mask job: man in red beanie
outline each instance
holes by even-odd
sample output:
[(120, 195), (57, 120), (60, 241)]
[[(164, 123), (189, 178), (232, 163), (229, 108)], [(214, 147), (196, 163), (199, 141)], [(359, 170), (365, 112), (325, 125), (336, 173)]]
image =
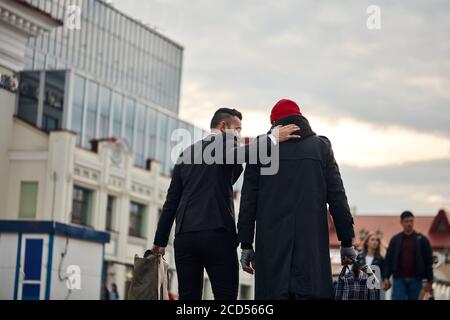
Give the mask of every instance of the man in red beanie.
[(286, 99), (281, 99), (283, 100), (278, 101), (272, 109), (270, 117), (270, 122), (272, 125), (277, 121), (288, 116), (294, 115), (298, 115), (300, 116), (302, 115), (299, 107), (294, 101)]
[[(244, 270), (250, 273), (255, 273), (255, 299), (330, 299), (334, 295), (329, 250), (327, 203), (335, 225), (338, 238), (341, 242), (341, 258), (343, 264), (349, 264), (356, 255), (352, 242), (354, 235), (353, 222), (339, 169), (334, 157), (330, 141), (326, 137), (315, 135), (308, 121), (302, 114), (298, 105), (292, 100), (283, 99), (276, 103), (272, 110), (270, 118), (271, 126), (294, 124), (301, 129), (294, 134), (300, 135), (302, 139), (290, 140), (279, 145), (279, 167), (276, 175), (261, 175), (262, 164), (247, 164), (244, 176), (238, 223), (238, 238), (242, 249), (241, 264)], [(252, 250), (256, 223), (257, 227), (255, 246), (257, 254)]]

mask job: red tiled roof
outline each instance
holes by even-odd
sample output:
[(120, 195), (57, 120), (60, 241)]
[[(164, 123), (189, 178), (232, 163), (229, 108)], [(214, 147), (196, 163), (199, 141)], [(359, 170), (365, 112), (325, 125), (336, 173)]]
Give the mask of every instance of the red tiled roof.
[[(450, 248), (450, 227), (448, 215), (444, 210), (440, 210), (436, 216), (415, 216), (414, 227), (416, 231), (421, 233), (428, 237), (434, 250), (435, 249)], [(382, 235), (382, 241), (385, 246), (387, 246), (391, 238), (402, 230), (400, 223), (400, 219), (398, 215), (393, 216), (379, 215), (354, 215), (355, 231), (355, 244), (359, 244), (361, 230), (377, 232), (378, 229)], [(339, 247), (340, 243), (337, 238), (334, 226), (331, 224), (329, 229), (330, 241), (330, 246), (334, 248)], [(328, 222), (332, 223), (331, 218)]]

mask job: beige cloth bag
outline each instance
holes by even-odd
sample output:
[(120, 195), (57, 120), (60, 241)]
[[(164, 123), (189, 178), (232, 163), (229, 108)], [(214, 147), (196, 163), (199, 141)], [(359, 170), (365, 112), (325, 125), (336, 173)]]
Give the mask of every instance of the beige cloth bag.
[(149, 250), (147, 250), (142, 258), (135, 254), (134, 263), (133, 276), (128, 294), (128, 300), (168, 300), (168, 264), (161, 255), (155, 255)]

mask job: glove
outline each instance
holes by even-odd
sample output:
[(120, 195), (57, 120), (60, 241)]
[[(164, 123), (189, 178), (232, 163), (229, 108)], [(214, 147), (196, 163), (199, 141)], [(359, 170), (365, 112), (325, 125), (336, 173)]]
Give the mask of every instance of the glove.
[(354, 260), (356, 259), (357, 255), (357, 253), (353, 246), (349, 247), (341, 247), (340, 250), (341, 260), (343, 264), (351, 264), (349, 260), (353, 261)]
[(240, 260), (242, 268), (243, 268), (246, 272), (253, 273), (253, 269), (250, 264), (253, 262), (254, 258), (254, 254), (255, 254), (253, 249), (243, 249), (241, 254), (241, 258)]

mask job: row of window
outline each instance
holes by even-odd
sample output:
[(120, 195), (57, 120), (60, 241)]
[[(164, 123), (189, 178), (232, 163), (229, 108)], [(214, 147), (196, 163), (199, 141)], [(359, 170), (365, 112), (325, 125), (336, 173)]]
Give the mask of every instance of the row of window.
[(78, 133), (77, 144), (85, 148), (90, 148), (91, 140), (112, 137), (125, 139), (133, 151), (135, 164), (143, 168), (147, 159), (155, 159), (159, 161), (165, 174), (169, 174), (172, 167), (171, 151), (176, 141), (171, 141), (171, 135), (175, 129), (182, 128), (188, 131), (191, 136), (191, 143), (202, 138), (206, 132), (174, 117), (171, 117), (156, 110), (151, 107), (124, 95), (79, 76), (74, 76), (71, 129)]
[(84, 1), (64, 0), (27, 0), (55, 17), (60, 17), (68, 5), (80, 5), (81, 20), (80, 29), (72, 29), (64, 27), (60, 27), (38, 37), (29, 39), (26, 61), (27, 68), (40, 69), (68, 68), (73, 66), (94, 75), (103, 81), (122, 88), (162, 106), (174, 112), (178, 112), (182, 62), (182, 48), (153, 31), (124, 15), (102, 2), (95, 0)]
[[(92, 225), (93, 212), (92, 211), (94, 191), (84, 188), (75, 185), (73, 189), (73, 194), (71, 218), (71, 222), (77, 224), (88, 226)], [(145, 238), (145, 221), (147, 213), (147, 206), (136, 202), (130, 202), (129, 213), (129, 227), (128, 234), (131, 236)], [(118, 231), (116, 219), (117, 211), (117, 198), (108, 194), (106, 210), (106, 214), (105, 229), (111, 231)]]
[[(94, 191), (84, 188), (78, 186), (74, 186), (73, 190), (71, 220), (72, 223), (86, 226), (91, 226), (93, 217), (93, 207)], [(38, 191), (38, 182), (21, 182), (20, 192), (19, 217), (22, 218), (32, 219), (36, 218)], [(145, 238), (146, 234), (145, 225), (145, 221), (147, 213), (147, 206), (143, 204), (135, 202), (130, 202), (129, 213), (129, 227), (128, 234), (131, 236)], [(117, 223), (118, 214), (117, 205), (117, 198), (109, 194), (107, 199), (106, 214), (105, 229), (109, 231), (117, 231), (118, 228)]]
[(43, 129), (48, 132), (62, 127), (63, 110), (64, 100), (65, 72), (46, 72), (43, 95), (43, 109), (41, 115), (38, 111), (39, 104), (38, 103), (40, 92), (39, 93), (40, 83), (40, 72), (29, 72), (20, 74), (19, 101), (18, 115), (23, 119)]
[[(206, 132), (190, 124), (161, 112), (150, 105), (124, 94), (74, 73), (72, 77), (68, 77), (69, 71), (62, 71), (25, 71), (20, 73), (20, 84), (18, 92), (18, 116), (30, 123), (49, 132), (56, 129), (68, 129), (77, 133), (76, 145), (90, 150), (92, 140), (114, 137), (124, 139), (133, 152), (134, 164), (140, 167), (145, 167), (147, 159), (153, 159), (158, 161), (164, 174), (169, 175), (173, 165), (171, 157), (172, 147), (178, 145), (178, 141), (172, 141), (171, 136), (175, 129), (184, 129), (190, 134), (190, 139), (186, 139), (184, 147), (204, 137)], [(72, 92), (72, 103), (66, 111), (63, 103), (67, 98), (68, 92)], [(70, 83), (66, 85), (66, 79), (73, 79)], [(72, 87), (67, 93), (65, 87)], [(65, 114), (71, 109), (70, 115)], [(69, 121), (63, 123), (64, 118)]]

